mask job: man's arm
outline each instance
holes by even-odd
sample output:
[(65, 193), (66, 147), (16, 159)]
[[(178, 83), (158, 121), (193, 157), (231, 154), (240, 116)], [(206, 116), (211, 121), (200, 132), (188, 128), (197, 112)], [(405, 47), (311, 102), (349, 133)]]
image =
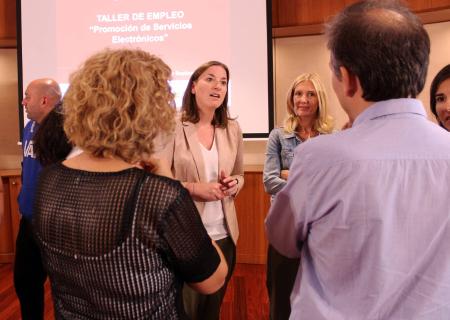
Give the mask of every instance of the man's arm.
[(300, 242), (298, 241), (299, 235), (295, 213), (292, 209), (289, 195), (284, 188), (277, 195), (272, 204), (268, 215), (265, 221), (266, 232), (269, 243), (278, 251), (285, 256), (292, 258), (300, 257), (301, 252), (300, 247)]
[[(291, 168), (289, 178), (284, 188), (278, 192), (272, 204), (268, 215), (265, 222), (267, 237), (272, 246), (285, 256), (294, 258), (300, 256), (301, 252), (301, 243), (306, 240), (307, 230), (308, 208), (313, 200), (310, 191), (312, 187), (306, 166), (308, 165), (307, 156), (300, 150), (296, 150), (293, 162)], [(298, 149), (304, 149), (300, 145)]]

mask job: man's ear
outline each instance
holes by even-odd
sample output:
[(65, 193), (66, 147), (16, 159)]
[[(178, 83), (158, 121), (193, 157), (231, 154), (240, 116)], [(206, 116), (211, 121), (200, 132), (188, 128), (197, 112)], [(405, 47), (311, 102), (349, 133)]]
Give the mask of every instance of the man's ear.
[(356, 76), (352, 73), (345, 67), (344, 66), (340, 66), (341, 80), (343, 84), (344, 88), (344, 92), (346, 96), (350, 97), (354, 96), (358, 89), (358, 80)]

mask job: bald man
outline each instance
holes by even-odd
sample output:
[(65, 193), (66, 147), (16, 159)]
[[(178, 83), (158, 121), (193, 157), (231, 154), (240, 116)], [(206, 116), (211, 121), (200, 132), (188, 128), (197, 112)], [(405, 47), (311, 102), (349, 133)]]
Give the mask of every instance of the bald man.
[(23, 320), (32, 319), (43, 319), (44, 303), (44, 285), (47, 275), (43, 267), (39, 249), (33, 237), (31, 220), (32, 222), (33, 209), (35, 190), (39, 174), (41, 170), (41, 165), (37, 159), (33, 146), (33, 138), (39, 126), (48, 114), (52, 111), (55, 106), (61, 99), (61, 92), (58, 83), (51, 79), (38, 79), (31, 82), (28, 86), (25, 92), (25, 96), (22, 102), (28, 117), (30, 120), (24, 129), (23, 136), (22, 187), (18, 198), (19, 210), (21, 215), (21, 219), (16, 244), (16, 252), (14, 270), (14, 283), (16, 292), (20, 302), (22, 317)]

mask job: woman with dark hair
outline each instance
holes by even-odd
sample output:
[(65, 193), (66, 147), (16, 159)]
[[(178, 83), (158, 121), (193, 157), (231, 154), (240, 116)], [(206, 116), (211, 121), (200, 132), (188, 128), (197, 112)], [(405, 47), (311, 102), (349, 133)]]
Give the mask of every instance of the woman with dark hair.
[(60, 102), (49, 112), (40, 125), (34, 137), (34, 145), (36, 156), (43, 167), (64, 160), (68, 155), (72, 149), (72, 146), (68, 140), (63, 128), (63, 124), (62, 103)]
[(448, 131), (450, 131), (450, 63), (440, 70), (433, 80), (430, 89), (430, 102), (431, 110), (435, 116), (438, 121), (440, 125)]
[(237, 121), (230, 119), (227, 106), (228, 96), (229, 70), (222, 62), (211, 61), (202, 65), (192, 74), (184, 94), (181, 117), (177, 121), (174, 138), (165, 148), (161, 155), (170, 165), (173, 176), (182, 182), (194, 200), (206, 229), (211, 238), (216, 241), (223, 252), (228, 264), (229, 270), (225, 283), (219, 291), (211, 295), (204, 295), (194, 292), (185, 286), (183, 295), (185, 308), (189, 316), (194, 319), (206, 319), (210, 320), (219, 319), (221, 305), (226, 289), (227, 284), (232, 274), (236, 258), (236, 243), (238, 236), (238, 227), (234, 199), (243, 186), (244, 181), (243, 168), (243, 142), (241, 129)]
[(120, 49), (103, 51), (89, 58), (70, 78), (70, 86), (64, 98), (64, 130), (72, 143), (82, 150), (80, 154), (43, 170), (37, 192), (35, 227), (37, 239), (42, 250), (43, 260), (50, 278), (56, 319), (186, 319), (182, 304), (182, 287), (185, 282), (195, 290), (207, 294), (217, 291), (223, 285), (228, 269), (220, 250), (207, 234), (191, 197), (179, 182), (167, 177), (171, 172), (153, 158), (155, 139), (170, 135), (174, 127), (173, 95), (168, 83), (172, 71), (161, 59), (141, 50)]

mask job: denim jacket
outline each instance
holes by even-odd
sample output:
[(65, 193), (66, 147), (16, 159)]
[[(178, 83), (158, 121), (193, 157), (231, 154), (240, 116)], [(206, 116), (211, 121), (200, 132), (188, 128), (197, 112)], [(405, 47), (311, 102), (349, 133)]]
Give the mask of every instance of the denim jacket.
[(289, 170), (293, 159), (295, 147), (303, 142), (293, 133), (286, 133), (282, 127), (273, 129), (270, 134), (267, 145), (263, 176), (263, 180), (265, 191), (273, 197), (287, 182), (280, 177), (281, 170)]

